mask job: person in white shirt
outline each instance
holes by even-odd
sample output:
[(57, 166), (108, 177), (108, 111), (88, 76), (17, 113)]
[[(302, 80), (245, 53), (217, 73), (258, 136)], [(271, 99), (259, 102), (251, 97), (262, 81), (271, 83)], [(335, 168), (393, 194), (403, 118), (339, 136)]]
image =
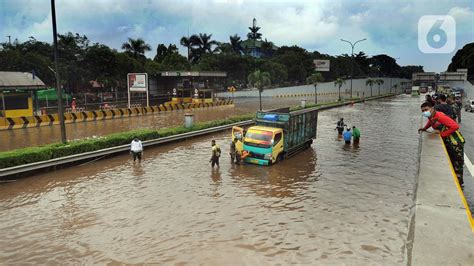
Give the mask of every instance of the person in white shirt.
[(138, 157), (139, 162), (141, 162), (142, 155), (143, 149), (142, 142), (136, 137), (135, 136), (133, 140), (131, 143), (130, 153), (131, 153), (133, 157), (133, 161), (135, 162)]

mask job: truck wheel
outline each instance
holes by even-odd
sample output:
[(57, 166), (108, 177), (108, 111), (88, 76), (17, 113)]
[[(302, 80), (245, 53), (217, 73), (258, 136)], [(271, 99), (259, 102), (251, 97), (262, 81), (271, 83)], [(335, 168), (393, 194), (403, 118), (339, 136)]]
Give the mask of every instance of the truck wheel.
[(277, 157), (277, 158), (275, 163), (280, 162), (283, 160), (283, 155), (281, 152)]

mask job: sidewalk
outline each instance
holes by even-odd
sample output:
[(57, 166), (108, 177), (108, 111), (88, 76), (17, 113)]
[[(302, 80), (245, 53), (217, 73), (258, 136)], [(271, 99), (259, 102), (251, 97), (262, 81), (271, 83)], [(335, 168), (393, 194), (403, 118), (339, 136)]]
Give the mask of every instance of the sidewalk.
[(409, 264), (414, 265), (474, 265), (474, 229), (471, 214), (450, 164), (449, 159), (439, 135), (434, 133), (423, 133), (422, 138), (419, 176), (416, 197), (416, 208), (412, 227), (413, 231), (413, 245), (411, 253), (411, 260)]

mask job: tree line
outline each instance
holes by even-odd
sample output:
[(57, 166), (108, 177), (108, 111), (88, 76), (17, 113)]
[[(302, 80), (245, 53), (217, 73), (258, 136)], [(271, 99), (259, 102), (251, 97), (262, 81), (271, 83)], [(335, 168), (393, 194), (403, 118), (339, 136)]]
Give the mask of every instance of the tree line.
[[(248, 38), (262, 41), (260, 48), (264, 54), (259, 58), (252, 57), (248, 48), (243, 47), (241, 38), (237, 35), (229, 36), (228, 42), (219, 42), (212, 39), (212, 34), (201, 33), (182, 37), (178, 43), (188, 51), (186, 56), (180, 55), (176, 44), (157, 44), (154, 58), (146, 58), (145, 53), (152, 50), (152, 46), (140, 38), (136, 39), (129, 38), (122, 46), (120, 51), (99, 43), (92, 43), (87, 36), (69, 32), (58, 36), (59, 62), (59, 72), (62, 84), (66, 91), (79, 92), (89, 87), (91, 80), (99, 81), (106, 89), (115, 88), (126, 90), (126, 74), (134, 72), (146, 72), (151, 76), (156, 76), (162, 71), (226, 71), (228, 76), (227, 84), (240, 88), (246, 88), (250, 83), (247, 77), (256, 71), (267, 72), (272, 86), (285, 86), (307, 84), (309, 77), (315, 73), (313, 59), (325, 59), (330, 60), (331, 67), (329, 72), (321, 72), (322, 80), (333, 81), (339, 78), (349, 78), (352, 58), (347, 54), (335, 56), (313, 52), (297, 46), (282, 46), (275, 50), (273, 43), (263, 39), (257, 29), (250, 29)], [(14, 71), (33, 72), (49, 86), (54, 86), (53, 57), (53, 45), (31, 37), (26, 42), (0, 43), (0, 71)], [(410, 79), (413, 72), (423, 72), (423, 66), (399, 66), (394, 58), (384, 54), (369, 57), (363, 51), (353, 56), (353, 68), (354, 78), (371, 77), (397, 77)]]

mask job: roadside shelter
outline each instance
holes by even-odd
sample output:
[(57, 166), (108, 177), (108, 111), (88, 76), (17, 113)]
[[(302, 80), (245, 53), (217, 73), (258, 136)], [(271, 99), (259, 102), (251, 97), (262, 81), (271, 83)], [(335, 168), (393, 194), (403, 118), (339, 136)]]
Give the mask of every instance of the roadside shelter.
[(23, 72), (16, 72), (0, 71), (0, 116), (5, 117), (9, 117), (32, 116), (36, 110), (38, 112), (38, 102), (37, 91), (45, 88), (46, 87), (43, 81), (31, 73)]

